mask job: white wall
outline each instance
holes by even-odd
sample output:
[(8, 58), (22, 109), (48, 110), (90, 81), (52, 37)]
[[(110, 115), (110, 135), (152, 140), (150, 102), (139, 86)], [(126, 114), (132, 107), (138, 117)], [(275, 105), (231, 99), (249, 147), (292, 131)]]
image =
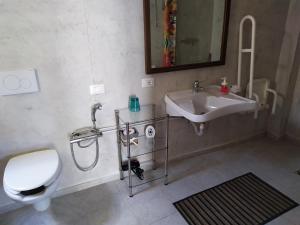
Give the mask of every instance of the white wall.
[[(283, 32), (288, 5), (288, 1), (276, 0), (252, 0), (233, 0), (228, 42), (227, 61), (225, 66), (155, 75), (155, 89), (141, 89), (141, 78), (146, 77), (144, 70), (144, 56), (142, 0), (111, 0), (107, 1), (89, 0), (29, 0), (25, 1), (13, 0), (1, 0), (0, 5), (0, 71), (28, 68), (36, 68), (39, 73), (41, 92), (34, 94), (0, 97), (0, 175), (2, 179), (5, 163), (10, 156), (30, 150), (42, 148), (54, 148), (58, 150), (63, 162), (62, 182), (58, 190), (65, 191), (87, 182), (103, 182), (115, 177), (117, 173), (117, 152), (114, 132), (101, 138), (100, 159), (98, 166), (92, 171), (85, 173), (78, 171), (72, 162), (68, 141), (68, 133), (77, 128), (90, 125), (90, 105), (98, 100), (104, 104), (104, 110), (97, 114), (98, 125), (114, 124), (114, 109), (127, 106), (128, 95), (134, 93), (139, 96), (142, 104), (155, 103), (161, 106), (165, 92), (189, 88), (195, 79), (206, 79), (205, 84), (219, 83), (219, 77), (228, 76), (230, 81), (235, 81), (237, 64), (238, 23), (243, 16), (249, 13), (254, 14), (258, 21), (258, 40), (257, 71), (275, 74), (280, 48)], [(265, 115), (261, 115), (259, 120), (253, 121), (253, 115), (235, 115), (219, 119), (211, 123), (206, 134), (200, 138), (194, 135), (192, 128), (184, 119), (171, 124), (172, 133), (170, 155), (176, 157), (187, 153), (238, 140), (265, 131), (266, 127)], [(97, 98), (89, 97), (89, 84), (104, 82), (106, 89), (106, 94)], [(12, 203), (0, 189), (0, 209), (10, 207)], [(78, 155), (84, 161), (92, 160), (93, 153)], [(274, 43), (270, 45), (270, 37)]]
[[(297, 77), (297, 81), (295, 87), (294, 95), (293, 96), (292, 105), (288, 121), (287, 129), (286, 132), (288, 136), (294, 139), (299, 140), (300, 140), (300, 112), (299, 114), (300, 106), (300, 68), (299, 66)], [(300, 51), (298, 54), (300, 55)]]
[(280, 137), (284, 136), (286, 132), (287, 124), (293, 96), (295, 86), (294, 85), (297, 78), (297, 74), (293, 75), (293, 69), (295, 61), (297, 45), (300, 31), (300, 27), (296, 21), (300, 21), (300, 1), (296, 0), (291, 0), (290, 4), (287, 18), (285, 26), (284, 36), (281, 48), (280, 56), (279, 60), (275, 79), (276, 89), (279, 95), (279, 97), (276, 111), (276, 115), (271, 118), (268, 129), (271, 134), (276, 137)]

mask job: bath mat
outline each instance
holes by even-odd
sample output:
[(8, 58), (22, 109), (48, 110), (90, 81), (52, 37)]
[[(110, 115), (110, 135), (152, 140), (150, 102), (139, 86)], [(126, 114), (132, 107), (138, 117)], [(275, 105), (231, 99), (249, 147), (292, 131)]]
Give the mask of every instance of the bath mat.
[(276, 218), (286, 212), (298, 206), (298, 204), (262, 180), (252, 173), (248, 173), (209, 189), (193, 195), (174, 203), (173, 203), (177, 209), (190, 225), (251, 225), (260, 225), (265, 224)]

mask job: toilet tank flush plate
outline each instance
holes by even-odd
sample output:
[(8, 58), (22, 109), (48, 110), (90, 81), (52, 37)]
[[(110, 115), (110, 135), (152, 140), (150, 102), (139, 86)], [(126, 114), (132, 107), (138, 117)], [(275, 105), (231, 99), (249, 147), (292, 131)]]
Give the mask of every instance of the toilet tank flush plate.
[(37, 74), (35, 69), (27, 69), (29, 70), (8, 71), (4, 72), (0, 72), (0, 95), (4, 96), (7, 95), (12, 95), (29, 93), (38, 92), (39, 88), (37, 78)]

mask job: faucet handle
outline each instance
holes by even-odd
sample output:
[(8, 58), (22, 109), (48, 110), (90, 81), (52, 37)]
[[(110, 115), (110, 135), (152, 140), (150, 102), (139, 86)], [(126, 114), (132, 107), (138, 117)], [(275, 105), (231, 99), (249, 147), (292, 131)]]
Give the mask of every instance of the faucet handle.
[(201, 81), (197, 80), (195, 82), (194, 80), (193, 87), (193, 91), (195, 92), (204, 91), (204, 87), (201, 87), (200, 84)]
[(201, 81), (197, 80), (195, 82), (194, 80), (193, 86), (196, 88), (200, 86), (200, 82)]

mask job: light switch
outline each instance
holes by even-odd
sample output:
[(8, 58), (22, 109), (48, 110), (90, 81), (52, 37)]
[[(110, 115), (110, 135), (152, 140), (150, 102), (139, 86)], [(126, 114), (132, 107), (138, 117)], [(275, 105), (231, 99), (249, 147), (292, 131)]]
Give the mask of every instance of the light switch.
[(105, 93), (105, 89), (104, 84), (97, 84), (93, 85), (90, 85), (90, 95), (95, 96), (93, 95), (97, 95), (104, 94)]
[(142, 88), (153, 87), (154, 87), (154, 78), (146, 78), (142, 79)]
[(39, 88), (37, 78), (36, 70), (34, 69), (27, 69), (29, 70), (10, 71), (4, 72), (0, 72), (0, 95), (10, 95), (21, 94), (37, 92), (39, 91)]

